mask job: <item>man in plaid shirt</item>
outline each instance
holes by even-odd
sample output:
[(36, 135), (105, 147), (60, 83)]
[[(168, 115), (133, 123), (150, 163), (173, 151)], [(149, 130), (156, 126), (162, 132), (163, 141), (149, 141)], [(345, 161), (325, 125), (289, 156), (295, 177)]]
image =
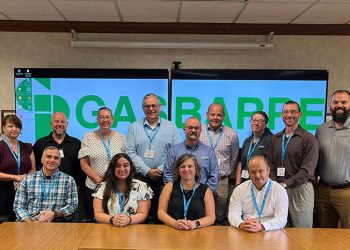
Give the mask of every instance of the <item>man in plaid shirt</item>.
[(17, 190), (14, 203), (14, 211), (19, 221), (29, 222), (34, 221), (42, 222), (63, 221), (75, 212), (78, 204), (78, 199), (75, 180), (72, 177), (58, 170), (60, 163), (60, 152), (56, 147), (50, 146), (44, 150), (41, 160), (43, 165), (42, 169), (32, 174), (28, 175), (22, 180), (18, 189)]

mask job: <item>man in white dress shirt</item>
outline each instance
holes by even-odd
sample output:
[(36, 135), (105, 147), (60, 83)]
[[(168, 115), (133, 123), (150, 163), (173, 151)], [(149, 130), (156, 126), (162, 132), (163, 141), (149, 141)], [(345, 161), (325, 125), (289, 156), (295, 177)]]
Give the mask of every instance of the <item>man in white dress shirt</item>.
[(264, 156), (253, 156), (248, 163), (248, 168), (250, 180), (241, 184), (234, 190), (230, 200), (228, 218), (231, 225), (247, 232), (257, 232), (281, 229), (286, 225), (288, 213), (288, 196), (286, 190), (278, 183), (269, 179), (270, 167), (266, 159)]

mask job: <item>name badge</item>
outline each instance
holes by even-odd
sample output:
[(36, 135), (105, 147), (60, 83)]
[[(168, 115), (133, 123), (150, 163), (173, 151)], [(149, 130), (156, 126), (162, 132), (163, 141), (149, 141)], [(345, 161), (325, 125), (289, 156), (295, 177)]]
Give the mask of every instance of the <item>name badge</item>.
[(277, 168), (277, 176), (285, 177), (283, 176), (285, 176), (285, 169), (286, 168), (281, 167)]
[(60, 157), (63, 158), (64, 157), (64, 153), (63, 149), (61, 149), (59, 150), (60, 154)]
[(249, 174), (247, 170), (242, 170), (241, 176), (242, 178), (249, 179)]
[(144, 153), (144, 157), (146, 158), (153, 159), (155, 154), (155, 151), (151, 149), (146, 149)]

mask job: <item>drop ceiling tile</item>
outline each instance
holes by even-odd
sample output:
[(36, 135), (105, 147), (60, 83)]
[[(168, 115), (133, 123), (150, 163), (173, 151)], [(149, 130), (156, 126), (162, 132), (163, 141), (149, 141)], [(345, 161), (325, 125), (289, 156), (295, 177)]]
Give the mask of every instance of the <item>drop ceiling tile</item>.
[(315, 0), (252, 0), (249, 2), (254, 3), (313, 3), (317, 1)]
[(127, 22), (176, 22), (179, 6), (179, 1), (174, 1), (176, 2), (170, 1), (118, 1), (119, 8), (124, 21)]
[(45, 15), (11, 15), (11, 20), (15, 20), (26, 21), (24, 20), (33, 21), (64, 21), (66, 20), (62, 17), (58, 15), (53, 16)]
[(231, 23), (235, 18), (244, 6), (244, 3), (239, 3), (220, 1), (207, 1), (203, 2), (195, 1), (183, 2), (180, 17), (180, 22), (195, 22), (218, 23)]
[(0, 13), (0, 20), (9, 20), (6, 16)]
[(117, 11), (116, 7), (113, 1), (109, 0), (96, 0), (92, 1), (82, 0), (69, 0), (64, 1), (60, 0), (50, 0), (56, 7), (63, 16), (69, 21), (120, 21)]
[(333, 4), (342, 3), (350, 3), (350, 0), (321, 0), (317, 3), (329, 3)]
[(293, 23), (300, 24), (344, 24), (349, 22), (350, 18), (350, 4), (331, 4), (321, 3), (313, 6), (294, 21)]
[(298, 15), (304, 10), (310, 6), (310, 4), (306, 3), (252, 3), (246, 7), (238, 19), (236, 23), (288, 23), (294, 18)]
[(22, 0), (1, 0), (0, 3), (0, 12), (10, 17), (11, 18), (14, 16), (40, 16), (44, 14), (45, 12), (45, 16), (59, 16), (59, 14), (50, 3), (46, 0), (26, 0), (28, 1)]

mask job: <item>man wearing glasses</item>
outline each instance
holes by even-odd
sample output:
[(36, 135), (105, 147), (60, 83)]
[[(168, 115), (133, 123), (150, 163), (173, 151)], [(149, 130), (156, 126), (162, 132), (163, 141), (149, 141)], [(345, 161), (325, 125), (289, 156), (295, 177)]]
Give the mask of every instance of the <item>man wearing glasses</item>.
[(126, 140), (126, 149), (127, 153), (131, 158), (135, 166), (139, 179), (149, 184), (154, 193), (150, 215), (155, 222), (157, 222), (157, 211), (160, 192), (160, 188), (163, 184), (163, 174), (165, 158), (167, 152), (172, 146), (181, 142), (181, 138), (176, 125), (166, 119), (160, 118), (159, 114), (162, 106), (156, 94), (150, 93), (143, 98), (142, 106), (145, 116), (132, 124), (129, 128)]
[(311, 228), (313, 224), (314, 190), (311, 181), (314, 181), (314, 173), (318, 157), (318, 143), (315, 137), (310, 133), (302, 128), (299, 124), (299, 120), (302, 114), (300, 110), (299, 104), (293, 101), (288, 101), (283, 105), (282, 118), (286, 128), (273, 136), (267, 152), (267, 158), (271, 167), (270, 178), (280, 183), (287, 190), (289, 201), (289, 212), (292, 227)]
[(165, 183), (173, 181), (173, 166), (177, 159), (177, 158), (186, 153), (193, 154), (196, 158), (200, 167), (200, 177), (201, 175), (200, 183), (208, 185), (214, 193), (215, 197), (215, 191), (218, 181), (219, 176), (218, 167), (218, 163), (217, 158), (213, 149), (199, 141), (201, 130), (201, 124), (199, 120), (195, 117), (191, 117), (186, 120), (184, 129), (185, 137), (186, 137), (185, 141), (178, 144), (174, 146), (169, 150), (166, 158), (166, 162), (164, 170), (164, 181)]

